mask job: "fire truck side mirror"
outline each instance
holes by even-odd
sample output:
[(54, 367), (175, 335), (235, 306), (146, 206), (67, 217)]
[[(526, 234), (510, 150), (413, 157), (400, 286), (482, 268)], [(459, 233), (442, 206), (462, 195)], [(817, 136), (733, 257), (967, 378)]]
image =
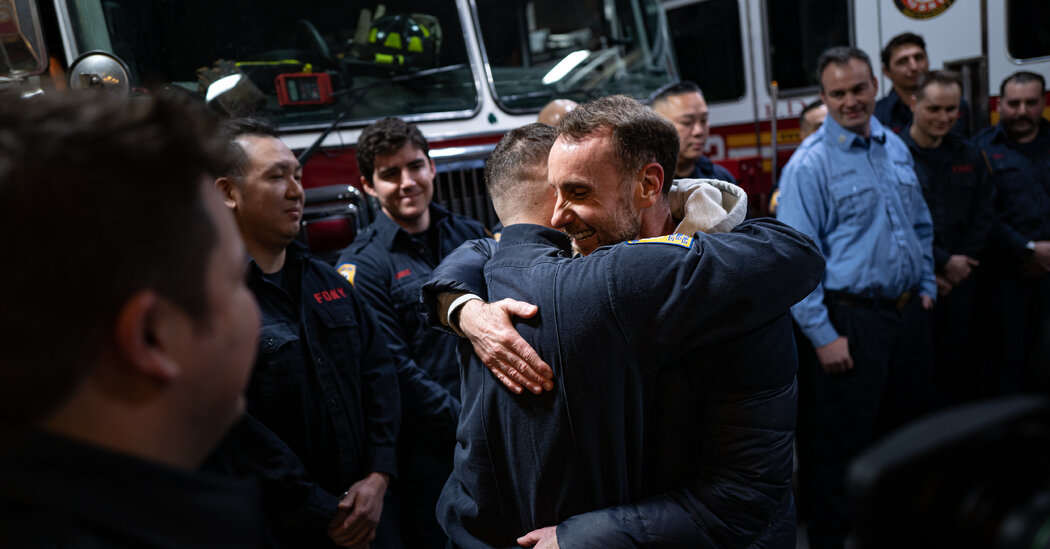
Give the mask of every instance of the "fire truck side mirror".
[(110, 53), (102, 51), (91, 51), (81, 55), (71, 66), (69, 72), (69, 88), (76, 90), (101, 88), (109, 91), (127, 94), (130, 89), (130, 80), (127, 65), (118, 57)]

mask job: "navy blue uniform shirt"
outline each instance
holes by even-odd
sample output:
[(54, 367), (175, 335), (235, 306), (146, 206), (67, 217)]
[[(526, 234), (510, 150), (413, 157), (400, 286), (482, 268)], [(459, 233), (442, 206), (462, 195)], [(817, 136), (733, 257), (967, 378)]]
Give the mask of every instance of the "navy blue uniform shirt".
[(901, 138), (908, 147), (915, 162), (915, 171), (933, 221), (934, 233), (933, 251), (935, 268), (940, 271), (952, 255), (961, 254), (976, 258), (983, 248), (995, 220), (994, 213), (995, 188), (989, 178), (986, 164), (979, 149), (970, 143), (950, 133), (944, 137), (942, 144), (936, 149), (930, 150), (921, 148), (909, 134), (910, 127), (900, 133)]
[(999, 218), (988, 240), (991, 251), (1000, 259), (1016, 265), (1022, 263), (1027, 257), (1025, 245), (1030, 240), (1050, 240), (1050, 121), (1039, 120), (1039, 134), (1033, 142), (1022, 145), (1010, 140), (1000, 125), (990, 126), (975, 136), (974, 142), (985, 152), (996, 188), (996, 212)]
[[(591, 546), (617, 547), (671, 540), (693, 547), (750, 545), (790, 512), (791, 451), (795, 409), (794, 350), (787, 310), (819, 282), (824, 260), (808, 238), (772, 219), (743, 224), (730, 234), (662, 237), (604, 247), (586, 257), (569, 259), (569, 242), (562, 232), (532, 224), (506, 226), (497, 248), (493, 241), (470, 242), (441, 264), (424, 291), (469, 290), (494, 300), (508, 297), (537, 304), (538, 316), (518, 323), (519, 332), (553, 368), (556, 389), (541, 395), (511, 393), (481, 365), (465, 343), (461, 349), (464, 405), (457, 434), (456, 466), (438, 504), (439, 519), (454, 543), (462, 547), (515, 546), (514, 538), (535, 528), (559, 524), (558, 537), (568, 547), (586, 540)], [(693, 393), (687, 407), (671, 410), (653, 394), (661, 371), (693, 369), (701, 376), (693, 379), (705, 394)], [(706, 454), (660, 455), (683, 433), (704, 433)], [(746, 334), (763, 335), (770, 326), (788, 339), (754, 341), (731, 349), (723, 343)], [(670, 418), (683, 430), (658, 434), (658, 424)], [(475, 288), (477, 267), (490, 254), (483, 282)], [(679, 492), (641, 499), (661, 489), (688, 485)], [(695, 414), (697, 407), (716, 403), (720, 413)], [(772, 351), (757, 361), (748, 352)], [(727, 352), (712, 355), (716, 346)]]
[(705, 156), (700, 156), (697, 160), (693, 170), (686, 178), (697, 179), (713, 179), (725, 181), (735, 184), (737, 183), (732, 174), (725, 168), (715, 163)]
[(442, 425), (450, 429), (454, 426), (459, 406), (459, 377), (454, 350), (459, 338), (429, 329), (422, 323), (419, 308), (419, 290), (440, 260), (465, 241), (486, 236), (486, 231), (478, 221), (452, 214), (436, 204), (430, 204), (431, 223), (429, 231), (436, 231), (436, 249), (429, 249), (425, 243), (417, 241), (386, 215), (379, 215), (340, 256), (337, 264), (339, 272), (347, 277), (376, 314), (377, 319), (387, 338), (391, 352), (398, 358), (398, 374), (401, 387), (404, 413), (414, 424), (424, 420), (433, 426)]
[(271, 487), (285, 491), (276, 498), (291, 522), (310, 520), (320, 537), (324, 539), (323, 527), (335, 512), (335, 499), (371, 471), (396, 476), (395, 444), (400, 424), (400, 399), (393, 361), (375, 321), (346, 280), (324, 261), (308, 253), (303, 245), (293, 241), (288, 248), (280, 285), (251, 262), (247, 281), (261, 309), (261, 330), (258, 354), (247, 391), (247, 411), (251, 417), (234, 429), (224, 454), (235, 462), (230, 467), (261, 479), (266, 498)]

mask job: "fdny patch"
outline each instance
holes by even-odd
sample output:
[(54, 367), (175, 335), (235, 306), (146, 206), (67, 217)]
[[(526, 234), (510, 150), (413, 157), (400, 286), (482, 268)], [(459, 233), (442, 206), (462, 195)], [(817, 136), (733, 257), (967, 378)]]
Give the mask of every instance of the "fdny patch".
[(693, 237), (682, 234), (675, 233), (670, 235), (627, 241), (627, 244), (631, 245), (638, 244), (652, 244), (656, 243), (661, 244), (671, 244), (687, 248), (691, 247)]
[(348, 263), (345, 263), (338, 266), (337, 271), (349, 281), (353, 286), (354, 282), (354, 278), (356, 271), (356, 265)]

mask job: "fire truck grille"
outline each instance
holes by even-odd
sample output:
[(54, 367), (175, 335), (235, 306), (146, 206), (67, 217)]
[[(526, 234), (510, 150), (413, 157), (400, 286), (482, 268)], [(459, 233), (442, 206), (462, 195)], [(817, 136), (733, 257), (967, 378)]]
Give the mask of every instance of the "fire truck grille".
[(476, 162), (460, 162), (437, 166), (437, 175), (435, 180), (434, 201), (454, 213), (476, 219), (490, 229), (498, 223), (498, 219), (493, 208), (485, 186), (483, 166)]

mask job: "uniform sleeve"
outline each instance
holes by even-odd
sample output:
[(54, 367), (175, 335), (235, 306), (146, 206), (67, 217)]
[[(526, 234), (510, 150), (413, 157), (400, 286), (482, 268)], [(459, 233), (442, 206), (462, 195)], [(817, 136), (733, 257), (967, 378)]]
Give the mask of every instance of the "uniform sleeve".
[(995, 188), (980, 152), (975, 148), (968, 148), (968, 159), (975, 167), (977, 179), (974, 191), (973, 201), (970, 206), (970, 214), (963, 234), (959, 243), (959, 250), (971, 257), (976, 257), (983, 250), (996, 219), (994, 210), (995, 202)]
[(428, 418), (434, 421), (434, 425), (445, 425), (452, 429), (456, 423), (460, 405), (459, 400), (414, 361), (408, 343), (409, 339), (398, 319), (390, 294), (389, 269), (365, 255), (353, 255), (345, 254), (340, 257), (339, 263), (352, 263), (356, 265), (353, 288), (355, 292), (368, 306), (383, 337), (376, 340), (385, 339), (387, 348), (392, 356), (401, 390), (402, 408), (406, 415)]
[(339, 498), (323, 489), (311, 479), (299, 457), (275, 434), (250, 414), (245, 414), (244, 418), (234, 426), (218, 448), (208, 460), (207, 468), (245, 478), (251, 478), (258, 484), (262, 498), (262, 504), (268, 517), (281, 517), (287, 526), (309, 532), (323, 532), (334, 515)]
[(636, 343), (640, 354), (664, 363), (678, 362), (690, 348), (739, 336), (768, 323), (786, 313), (790, 307), (812, 291), (823, 274), (824, 260), (811, 239), (784, 224), (772, 219), (756, 219), (741, 224), (728, 233), (711, 234), (697, 233), (687, 248), (667, 243), (625, 244), (612, 248), (604, 260), (574, 274), (575, 282), (565, 279), (559, 283), (585, 289), (593, 285), (593, 280), (604, 280), (618, 322), (627, 340)]
[[(934, 255), (934, 231), (931, 213), (920, 192), (917, 200), (913, 200), (913, 229), (923, 251), (922, 268), (920, 282), (920, 294), (936, 299), (938, 294), (935, 278)], [(909, 163), (909, 168), (914, 171), (914, 163), (910, 154), (905, 150)]]
[(363, 385), (363, 405), (370, 463), (370, 471), (387, 473), (393, 477), (397, 477), (396, 444), (401, 422), (401, 407), (400, 372), (396, 367), (396, 359), (387, 348), (385, 338), (370, 311), (355, 299), (360, 325), (359, 339), (362, 345), (361, 374)]
[(442, 293), (475, 294), (487, 300), (487, 290), (484, 278), (484, 266), (492, 256), (496, 246), (495, 239), (485, 238), (466, 241), (444, 258), (431, 274), (431, 278), (421, 287), (421, 298), (424, 320), (427, 326), (449, 333), (455, 333), (444, 325), (440, 313), (441, 308), (438, 298)]
[[(777, 213), (778, 219), (813, 239), (821, 246), (820, 236), (828, 218), (828, 207), (829, 199), (824, 190), (826, 186), (823, 173), (802, 161), (788, 163), (780, 180), (781, 193)], [(814, 347), (821, 347), (838, 338), (838, 333), (831, 324), (827, 309), (823, 302), (824, 290), (822, 283), (790, 310), (792, 315)]]

